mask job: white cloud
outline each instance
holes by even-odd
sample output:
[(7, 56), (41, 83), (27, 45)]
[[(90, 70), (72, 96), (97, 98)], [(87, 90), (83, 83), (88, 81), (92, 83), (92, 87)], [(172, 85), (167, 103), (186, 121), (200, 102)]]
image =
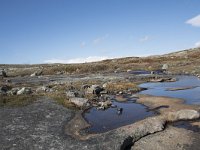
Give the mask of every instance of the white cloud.
[(99, 37), (93, 40), (93, 42), (95, 45), (100, 43), (105, 40), (105, 39), (109, 37), (109, 34), (107, 34), (101, 37)]
[(144, 42), (149, 40), (150, 38), (150, 37), (146, 35), (147, 36), (145, 36), (138, 40), (141, 42)]
[(112, 59), (106, 56), (90, 56), (86, 58), (82, 58), (68, 59), (52, 59), (44, 61), (44, 63), (60, 63), (67, 64), (78, 63), (93, 62), (99, 61), (107, 59)]
[(195, 47), (198, 47), (199, 49), (200, 45), (200, 41), (199, 41), (195, 43)]
[(195, 16), (195, 17), (190, 19), (186, 21), (186, 23), (196, 27), (200, 27), (200, 15), (199, 15)]
[(86, 44), (83, 40), (80, 45), (81, 48), (83, 48), (87, 45)]

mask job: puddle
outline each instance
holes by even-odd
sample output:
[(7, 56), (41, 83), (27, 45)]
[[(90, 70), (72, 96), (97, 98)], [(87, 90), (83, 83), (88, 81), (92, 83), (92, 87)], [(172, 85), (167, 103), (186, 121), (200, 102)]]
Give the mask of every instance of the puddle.
[[(146, 107), (140, 104), (137, 104), (132, 101), (122, 102), (124, 103), (113, 101), (113, 105), (117, 105), (117, 108), (110, 108), (106, 110), (98, 110), (95, 108), (93, 108), (88, 111), (84, 114), (84, 118), (92, 125), (90, 128), (86, 129), (86, 132), (92, 133), (96, 133), (105, 132), (122, 126), (127, 125), (151, 116), (155, 115), (156, 114), (151, 111), (148, 111)], [(123, 108), (123, 110), (121, 114), (118, 114), (118, 108)]]
[(155, 70), (152, 72), (153, 71), (140, 70), (136, 70), (134, 71), (130, 71), (129, 74), (140, 75), (146, 75), (144, 74), (148, 75), (152, 73), (155, 74), (163, 74), (163, 71), (161, 70)]
[(144, 74), (151, 74), (151, 72), (150, 71), (142, 70), (139, 70), (135, 71), (130, 71), (129, 74), (133, 74), (137, 75)]
[[(179, 81), (174, 82), (150, 83), (145, 83), (140, 85), (140, 87), (144, 87), (149, 89), (148, 90), (142, 91), (141, 90), (140, 94), (147, 94), (157, 96), (165, 96), (175, 98), (180, 98), (184, 100), (186, 104), (200, 104), (200, 81), (197, 77), (191, 76), (177, 76), (178, 80)], [(167, 89), (171, 88), (190, 87), (190, 86), (195, 88), (173, 91), (167, 91)]]

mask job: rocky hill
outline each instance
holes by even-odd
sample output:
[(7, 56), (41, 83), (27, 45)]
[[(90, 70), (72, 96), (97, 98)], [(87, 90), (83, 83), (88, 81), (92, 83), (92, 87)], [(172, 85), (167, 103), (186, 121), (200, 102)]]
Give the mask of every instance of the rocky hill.
[(6, 69), (8, 75), (11, 76), (21, 76), (30, 75), (37, 71), (41, 71), (42, 69), (42, 74), (44, 75), (63, 74), (75, 74), (98, 73), (102, 73), (121, 72), (125, 72), (128, 70), (146, 70), (151, 71), (161, 69), (163, 64), (167, 64), (169, 66), (168, 68), (168, 72), (178, 74), (200, 74), (200, 65), (199, 67), (200, 59), (200, 48), (193, 48), (195, 49), (190, 49), (176, 52), (163, 55), (150, 56), (146, 57), (130, 57), (111, 59), (105, 60), (98, 62), (87, 63), (77, 64), (48, 64), (26, 65), (9, 65), (5, 64), (0, 65), (0, 68), (2, 68)]

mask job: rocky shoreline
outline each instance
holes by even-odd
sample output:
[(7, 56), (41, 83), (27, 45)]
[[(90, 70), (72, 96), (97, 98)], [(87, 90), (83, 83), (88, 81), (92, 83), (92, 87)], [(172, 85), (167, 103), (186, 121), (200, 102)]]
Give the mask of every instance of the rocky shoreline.
[[(0, 94), (1, 100), (0, 114), (1, 134), (0, 148), (5, 149), (92, 149), (118, 149), (122, 150), (129, 149), (152, 149), (156, 146), (159, 149), (187, 149), (198, 146), (198, 138), (199, 133), (194, 133), (185, 129), (175, 127), (169, 124), (172, 122), (192, 120), (200, 118), (200, 109), (199, 105), (186, 105), (183, 100), (173, 98), (157, 96), (137, 94), (138, 92), (145, 89), (138, 87), (138, 83), (149, 82), (176, 82), (174, 76), (168, 75), (162, 75), (152, 74), (143, 76), (132, 74), (128, 72), (124, 73), (96, 74), (89, 75), (79, 75), (67, 76), (63, 75), (49, 76), (44, 76), (35, 71), (30, 77), (4, 77), (1, 81), (1, 90)], [(127, 101), (127, 96), (135, 98), (134, 102), (146, 106), (149, 110), (157, 113), (155, 116), (149, 117), (137, 122), (114, 129), (103, 133), (93, 134), (87, 133), (84, 129), (89, 128), (90, 124), (83, 118), (83, 113), (88, 109), (92, 107), (103, 111), (115, 107), (117, 112), (124, 110), (117, 106), (114, 106), (112, 101), (113, 97), (117, 101), (123, 103)], [(193, 87), (181, 87), (176, 89), (168, 89), (175, 91), (188, 89)], [(175, 137), (183, 135), (184, 136), (174, 143)], [(163, 142), (166, 141), (163, 148), (158, 139)], [(198, 120), (191, 125), (199, 125)], [(150, 146), (146, 145), (149, 139), (151, 142)]]

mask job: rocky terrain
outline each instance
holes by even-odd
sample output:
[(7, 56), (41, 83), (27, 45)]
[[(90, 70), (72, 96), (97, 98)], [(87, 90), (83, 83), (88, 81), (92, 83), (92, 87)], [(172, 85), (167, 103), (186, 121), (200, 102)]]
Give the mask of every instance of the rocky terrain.
[[(122, 149), (120, 150), (130, 149), (198, 149), (199, 145), (199, 127), (200, 107), (198, 104), (194, 105), (185, 104), (183, 100), (175, 98), (139, 94), (137, 93), (146, 89), (137, 85), (147, 82), (176, 82), (176, 75), (193, 75), (199, 77), (200, 71), (199, 65), (200, 48), (158, 56), (141, 57), (143, 58), (134, 57), (106, 60), (99, 62), (79, 64), (52, 64), (30, 65), (0, 65), (0, 140), (0, 145), (1, 149), (38, 149), (107, 149)], [(85, 130), (91, 126), (88, 121), (84, 119), (83, 114), (89, 109), (94, 108), (99, 111), (103, 111), (114, 108), (117, 116), (127, 110), (114, 104), (114, 100), (124, 104), (129, 99), (134, 99), (132, 103), (137, 103), (146, 106), (149, 111), (153, 111), (155, 115), (133, 123), (100, 133), (89, 133)], [(180, 127), (173, 124), (182, 121), (191, 125), (191, 129)], [(169, 88), (168, 91), (175, 91), (191, 89), (196, 87), (187, 87)]]

